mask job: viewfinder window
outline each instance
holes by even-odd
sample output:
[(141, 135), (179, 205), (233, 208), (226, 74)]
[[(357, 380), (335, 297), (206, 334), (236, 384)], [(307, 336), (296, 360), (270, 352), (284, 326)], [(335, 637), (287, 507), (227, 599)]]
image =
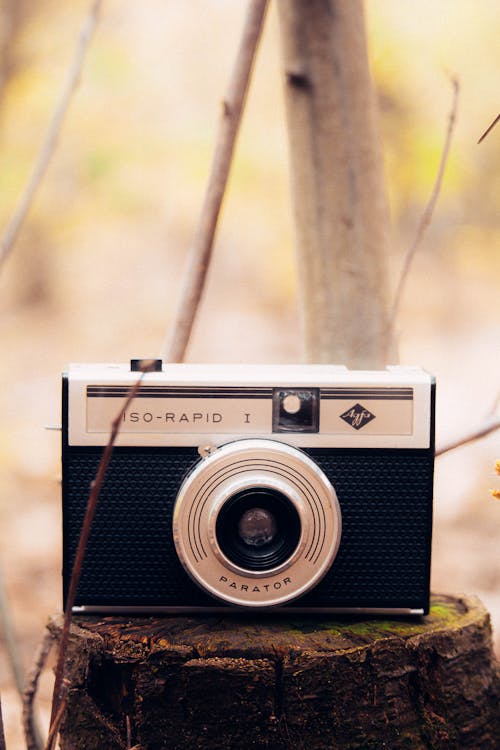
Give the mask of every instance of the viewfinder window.
[(273, 392), (273, 432), (278, 433), (282, 432), (303, 433), (315, 433), (319, 431), (319, 389), (315, 388), (307, 389), (285, 388), (276, 388)]

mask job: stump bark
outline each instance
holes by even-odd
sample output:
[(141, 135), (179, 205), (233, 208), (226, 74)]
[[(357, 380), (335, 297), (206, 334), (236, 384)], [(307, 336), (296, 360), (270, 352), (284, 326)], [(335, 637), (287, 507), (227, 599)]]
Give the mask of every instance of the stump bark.
[[(61, 732), (62, 750), (116, 750), (133, 746), (137, 750), (288, 748), (343, 750), (411, 749), (496, 750), (500, 747), (500, 672), (492, 650), (491, 627), (488, 613), (476, 598), (434, 596), (430, 616), (420, 619), (367, 619), (311, 615), (160, 617), (75, 617), (68, 657), (69, 698)], [(54, 617), (49, 626), (57, 635), (62, 620)]]

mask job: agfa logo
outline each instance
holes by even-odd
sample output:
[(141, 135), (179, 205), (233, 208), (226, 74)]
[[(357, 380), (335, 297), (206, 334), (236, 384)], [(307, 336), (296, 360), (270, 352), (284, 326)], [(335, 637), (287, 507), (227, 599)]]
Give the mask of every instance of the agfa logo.
[(340, 415), (343, 420), (352, 426), (357, 431), (374, 419), (375, 415), (358, 403), (347, 411)]

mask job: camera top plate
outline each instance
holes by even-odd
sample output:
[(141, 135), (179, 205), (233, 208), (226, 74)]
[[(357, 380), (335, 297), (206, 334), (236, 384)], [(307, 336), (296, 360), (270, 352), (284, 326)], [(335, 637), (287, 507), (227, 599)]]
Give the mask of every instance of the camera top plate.
[[(135, 398), (124, 414), (116, 445), (121, 446), (219, 446), (235, 440), (259, 436), (306, 448), (429, 448), (432, 441), (433, 420), (432, 415), (433, 377), (419, 367), (391, 367), (378, 371), (360, 371), (332, 365), (228, 365), (166, 364), (161, 370), (146, 374)], [(107, 444), (112, 421), (120, 410), (131, 386), (137, 381), (138, 374), (125, 364), (76, 364), (70, 366), (65, 378), (68, 384), (67, 408), (63, 418), (69, 445), (98, 446)]]

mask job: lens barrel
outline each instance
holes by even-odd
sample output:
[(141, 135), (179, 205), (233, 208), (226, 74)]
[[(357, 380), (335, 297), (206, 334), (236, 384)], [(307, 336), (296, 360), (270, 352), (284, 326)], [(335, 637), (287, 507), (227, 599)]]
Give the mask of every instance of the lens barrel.
[[(294, 506), (284, 494), (272, 489), (255, 487), (240, 492), (231, 497), (220, 509), (216, 523), (216, 538), (222, 552), (233, 564), (245, 570), (254, 571), (270, 570), (279, 566), (291, 556), (299, 543), (301, 528), (300, 516)], [(241, 521), (245, 513), (259, 509), (267, 512), (269, 519), (273, 521), (274, 533), (269, 533), (269, 540), (262, 543), (251, 543), (241, 535)]]
[(186, 571), (203, 590), (216, 598), (238, 606), (259, 608), (280, 605), (298, 598), (314, 587), (330, 567), (339, 547), (341, 535), (341, 512), (334, 488), (314, 460), (299, 449), (277, 441), (264, 439), (244, 439), (225, 444), (202, 459), (184, 479), (175, 502), (172, 528), (177, 554)]

